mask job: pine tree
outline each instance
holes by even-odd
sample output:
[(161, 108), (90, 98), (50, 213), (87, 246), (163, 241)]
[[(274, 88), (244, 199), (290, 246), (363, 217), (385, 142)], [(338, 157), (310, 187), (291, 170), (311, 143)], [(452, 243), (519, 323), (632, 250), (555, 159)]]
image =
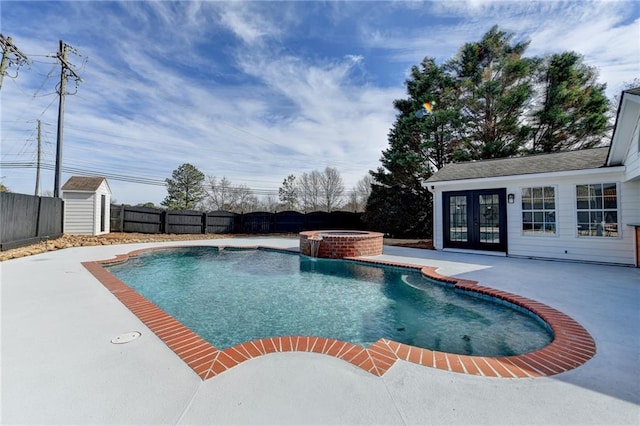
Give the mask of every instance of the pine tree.
[(606, 85), (597, 83), (597, 70), (583, 63), (582, 56), (574, 52), (565, 52), (547, 57), (541, 64), (538, 78), (541, 95), (541, 105), (533, 114), (533, 127), (531, 135), (531, 152), (554, 152), (593, 147), (600, 142), (607, 131), (607, 112), (610, 105), (605, 93)]
[(282, 203), (284, 203), (286, 210), (295, 210), (298, 203), (297, 201), (298, 197), (298, 192), (295, 180), (296, 179), (294, 175), (290, 174), (283, 181), (282, 185), (279, 189), (279, 198)]
[(463, 108), (467, 123), (463, 155), (459, 155), (459, 159), (483, 159), (513, 156), (519, 152), (527, 140), (528, 128), (524, 119), (526, 106), (533, 93), (533, 73), (537, 60), (522, 57), (528, 46), (528, 41), (513, 43), (513, 34), (499, 30), (498, 26), (494, 26), (482, 38), (479, 42), (467, 43), (462, 47), (456, 57), (449, 61), (447, 68), (458, 80)]
[(173, 171), (172, 178), (165, 179), (168, 194), (160, 204), (172, 210), (184, 210), (195, 209), (200, 200), (204, 197), (205, 193), (203, 187), (205, 175), (192, 165), (186, 162)]

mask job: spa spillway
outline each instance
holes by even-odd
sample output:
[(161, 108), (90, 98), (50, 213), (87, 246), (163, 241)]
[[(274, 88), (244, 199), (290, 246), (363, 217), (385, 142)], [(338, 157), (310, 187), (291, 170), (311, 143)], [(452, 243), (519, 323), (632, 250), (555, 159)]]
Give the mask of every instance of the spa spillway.
[(299, 241), (301, 254), (313, 257), (336, 259), (340, 259), (350, 257), (382, 255), (383, 251), (383, 234), (375, 232), (357, 231), (330, 230), (328, 231), (307, 231), (301, 232)]

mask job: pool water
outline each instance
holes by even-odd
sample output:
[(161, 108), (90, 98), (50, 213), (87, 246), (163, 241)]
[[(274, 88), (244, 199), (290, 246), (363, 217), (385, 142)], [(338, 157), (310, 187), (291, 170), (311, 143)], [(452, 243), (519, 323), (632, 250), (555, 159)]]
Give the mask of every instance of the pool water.
[(412, 269), (375, 266), (349, 261), (311, 258), (290, 253), (264, 250), (198, 247), (147, 252), (122, 264), (108, 267), (110, 272), (216, 347), (222, 349), (259, 338), (294, 335), (327, 337), (368, 347), (382, 337), (417, 347), (452, 353), (483, 356), (510, 356), (534, 351), (550, 344), (552, 337), (545, 324), (537, 318), (504, 305), (483, 300), (434, 283)]

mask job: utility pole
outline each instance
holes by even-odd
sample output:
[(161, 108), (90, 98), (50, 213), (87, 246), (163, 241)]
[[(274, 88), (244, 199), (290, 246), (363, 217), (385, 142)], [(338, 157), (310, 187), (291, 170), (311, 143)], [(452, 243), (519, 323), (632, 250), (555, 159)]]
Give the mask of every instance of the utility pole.
[(35, 191), (34, 195), (37, 196), (39, 195), (40, 172), (41, 162), (41, 120), (37, 120), (38, 125), (37, 132), (37, 169), (36, 176)]
[(58, 60), (61, 62), (61, 72), (59, 94), (58, 126), (57, 131), (56, 157), (54, 183), (54, 197), (59, 198), (60, 196), (60, 187), (62, 163), (63, 137), (64, 109), (64, 103), (65, 99), (67, 78), (72, 75), (77, 82), (82, 80), (73, 69), (68, 62), (67, 57), (68, 49), (71, 47), (60, 40), (59, 43), (59, 51), (57, 55)]
[(26, 63), (29, 63), (29, 61), (25, 54), (20, 51), (13, 43), (11, 37), (6, 37), (2, 34), (0, 34), (0, 45), (3, 51), (2, 54), (2, 58), (0, 62), (0, 88), (1, 90), (4, 75), (8, 66), (16, 64), (16, 65), (20, 66)]

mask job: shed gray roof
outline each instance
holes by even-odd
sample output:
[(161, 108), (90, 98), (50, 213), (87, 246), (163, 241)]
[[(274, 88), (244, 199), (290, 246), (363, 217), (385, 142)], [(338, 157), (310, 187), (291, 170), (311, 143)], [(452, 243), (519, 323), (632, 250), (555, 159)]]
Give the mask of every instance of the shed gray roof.
[(89, 191), (93, 192), (97, 190), (105, 179), (104, 177), (87, 177), (73, 176), (60, 188), (64, 191)]
[(447, 164), (428, 179), (427, 183), (446, 181), (518, 175), (567, 171), (599, 168), (604, 166), (609, 147), (596, 148), (547, 154), (542, 154), (518, 157)]

